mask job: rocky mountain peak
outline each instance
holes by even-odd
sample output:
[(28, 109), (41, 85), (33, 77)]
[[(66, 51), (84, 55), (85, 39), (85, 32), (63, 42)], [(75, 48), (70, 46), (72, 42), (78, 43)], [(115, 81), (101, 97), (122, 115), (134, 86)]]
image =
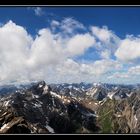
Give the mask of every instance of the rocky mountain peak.
[(96, 116), (94, 110), (88, 108), (82, 104), (77, 100), (70, 97), (65, 96), (61, 96), (51, 90), (50, 86), (46, 85), (47, 84), (43, 81), (36, 83), (27, 89), (20, 90), (17, 92), (7, 95), (0, 99), (0, 133), (77, 133), (83, 131), (82, 129), (87, 132), (89, 133), (98, 131), (99, 127), (96, 124)]
[[(2, 95), (0, 98), (0, 133), (64, 133), (139, 133), (140, 131), (139, 127), (140, 117), (140, 87), (132, 86), (103, 84), (97, 85), (83, 83), (77, 84), (53, 84), (47, 85), (44, 80), (36, 83), (32, 83), (26, 87), (27, 86), (22, 86), (23, 88), (18, 89), (11, 86), (6, 89), (5, 85), (3, 90), (1, 87)], [(7, 91), (8, 91), (8, 94), (3, 94)]]

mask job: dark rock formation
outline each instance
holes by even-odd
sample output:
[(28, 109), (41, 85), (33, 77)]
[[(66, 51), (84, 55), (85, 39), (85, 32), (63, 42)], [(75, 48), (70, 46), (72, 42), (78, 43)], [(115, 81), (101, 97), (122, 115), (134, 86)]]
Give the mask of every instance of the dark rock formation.
[(86, 129), (86, 133), (93, 133), (97, 132), (99, 128), (96, 124), (96, 120), (95, 113), (94, 111), (86, 107), (75, 99), (66, 96), (55, 94), (57, 93), (52, 92), (50, 87), (45, 84), (45, 82), (38, 82), (40, 83), (33, 84), (30, 88), (22, 90), (19, 90), (18, 92), (10, 94), (5, 96), (0, 99), (0, 133), (26, 133), (24, 134), (31, 133), (78, 133), (83, 132), (80, 130)]

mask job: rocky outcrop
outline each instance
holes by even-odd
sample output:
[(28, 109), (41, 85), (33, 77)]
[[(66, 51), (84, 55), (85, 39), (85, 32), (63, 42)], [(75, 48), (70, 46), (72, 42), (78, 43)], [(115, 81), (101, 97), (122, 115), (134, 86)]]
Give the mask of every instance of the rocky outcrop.
[(94, 110), (85, 106), (83, 104), (72, 98), (52, 92), (51, 88), (43, 81), (32, 85), (30, 88), (22, 90), (18, 90), (17, 92), (9, 94), (5, 96), (0, 99), (0, 133), (46, 133), (97, 133), (99, 129), (99, 128), (96, 121), (96, 116)]
[(139, 93), (133, 93), (131, 96), (122, 100), (113, 100), (109, 99), (104, 102), (104, 104), (98, 108), (98, 114), (99, 116), (98, 121), (100, 125), (101, 129), (100, 133), (140, 133), (140, 113), (140, 108), (139, 110), (140, 104), (140, 97)]
[[(13, 134), (17, 133), (21, 134), (22, 133), (26, 134), (35, 133), (35, 134), (40, 133), (46, 134), (51, 133), (115, 133), (140, 133), (140, 87), (133, 86), (119, 85), (99, 84), (95, 84), (91, 89), (90, 86), (92, 85), (81, 83), (83, 84), (62, 84), (48, 85), (43, 81), (36, 83), (32, 83), (27, 86), (21, 86), (25, 88), (16, 89), (11, 86), (6, 89), (5, 85), (3, 90), (1, 87), (2, 95), (0, 98), (0, 133), (4, 133)], [(7, 90), (9, 94), (4, 94)]]

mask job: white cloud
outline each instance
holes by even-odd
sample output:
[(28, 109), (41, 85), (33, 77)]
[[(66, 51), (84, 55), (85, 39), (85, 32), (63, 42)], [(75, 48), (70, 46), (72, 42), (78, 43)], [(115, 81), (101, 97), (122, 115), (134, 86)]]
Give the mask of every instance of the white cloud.
[(130, 78), (128, 74), (129, 73), (120, 72), (116, 72), (112, 75), (107, 77), (109, 78), (107, 79), (114, 79), (118, 78), (121, 79), (119, 78), (123, 79)]
[(49, 30), (50, 29), (43, 29), (38, 32), (38, 35), (34, 41), (31, 48), (31, 53), (29, 61), (29, 65), (31, 66), (33, 65), (37, 67), (40, 67), (46, 64), (52, 63), (56, 61), (57, 59), (58, 61), (58, 57), (56, 60), (57, 55), (57, 51), (55, 47), (56, 47), (54, 43), (56, 42), (53, 40), (53, 36)]
[(90, 34), (86, 33), (88, 34), (78, 34), (73, 37), (68, 41), (66, 51), (70, 54), (72, 55), (70, 56), (79, 55), (80, 55), (84, 53), (86, 49), (87, 50), (90, 46), (91, 48), (95, 43), (95, 41), (94, 36), (93, 38)]
[(35, 8), (34, 9), (35, 15), (38, 16), (42, 16), (44, 13), (42, 9), (43, 8), (37, 7)]
[[(56, 37), (56, 34), (53, 34), (50, 30), (46, 28), (39, 30), (38, 34), (34, 40), (33, 39), (27, 32), (26, 29), (21, 26), (17, 25), (14, 22), (10, 21), (4, 25), (0, 27), (0, 80), (1, 82), (20, 81), (28, 81), (46, 79), (49, 74), (52, 73), (52, 68), (54, 68), (54, 73), (57, 66), (58, 65), (62, 62), (66, 62), (69, 64), (66, 60), (75, 56), (83, 54), (85, 51), (95, 43), (94, 37), (90, 36), (90, 34), (77, 34), (70, 38), (64, 39), (60, 36), (61, 37)], [(53, 76), (52, 79), (54, 78)]]
[(52, 19), (51, 26), (59, 26), (60, 25), (59, 21), (53, 20)]
[(73, 19), (74, 18), (66, 18), (62, 21), (61, 25), (61, 29), (64, 29), (62, 30), (69, 32), (67, 33), (71, 33), (74, 29), (85, 29), (84, 25), (78, 21)]
[(96, 26), (92, 26), (91, 29), (92, 33), (100, 40), (104, 42), (109, 42), (111, 37), (112, 37), (112, 32), (108, 30), (109, 29), (105, 26), (102, 27), (104, 28), (100, 28)]
[(86, 81), (86, 80), (91, 82), (95, 80), (99, 80), (104, 77), (105, 77), (106, 74), (113, 70), (119, 70), (121, 68), (121, 64), (115, 61), (111, 60), (99, 60), (94, 62), (88, 63), (79, 63), (71, 59), (67, 59), (67, 60), (59, 65), (57, 65), (56, 70), (56, 75), (61, 75), (61, 78), (64, 79), (65, 77), (69, 77), (68, 82), (77, 82)]
[(4, 26), (0, 27), (0, 77), (0, 81), (4, 83), (6, 82), (17, 81), (28, 81), (44, 79), (47, 69), (47, 68), (51, 63), (53, 64), (54, 62), (57, 63), (58, 58), (62, 58), (59, 56), (57, 59), (58, 50), (53, 47), (57, 47), (59, 45), (54, 45), (55, 41), (54, 43), (53, 37), (50, 31), (46, 29), (40, 30), (35, 40), (32, 39), (32, 38), (22, 26), (17, 25), (11, 21), (7, 22)]
[(140, 38), (136, 38), (131, 37), (127, 38), (121, 41), (121, 42), (116, 52), (115, 51), (115, 56), (120, 60), (124, 62), (131, 62), (135, 61), (140, 58)]
[(108, 79), (126, 79), (131, 82), (131, 80), (135, 79), (134, 78), (138, 79), (137, 75), (138, 76), (140, 76), (140, 65), (136, 65), (138, 66), (129, 67), (125, 72), (116, 72), (109, 76), (108, 75)]
[[(128, 79), (134, 76), (140, 75), (140, 66), (134, 65), (131, 67), (127, 68), (126, 72), (118, 72), (123, 70), (123, 64), (121, 64), (121, 61), (110, 59), (114, 53), (119, 60), (126, 61), (124, 62), (134, 60), (139, 58), (139, 38), (128, 37), (120, 42), (120, 39), (113, 33), (105, 28), (102, 29), (98, 28), (99, 36), (99, 40), (97, 40), (97, 36), (91, 34), (87, 31), (86, 33), (74, 33), (78, 26), (82, 29), (85, 27), (81, 25), (78, 25), (77, 21), (73, 21), (72, 22), (70, 18), (70, 23), (65, 23), (67, 27), (71, 27), (70, 31), (64, 28), (62, 29), (67, 31), (63, 32), (61, 29), (57, 32), (53, 32), (52, 29), (46, 28), (40, 29), (34, 40), (32, 37), (26, 30), (24, 27), (15, 24), (14, 22), (10, 21), (4, 25), (0, 26), (0, 83), (4, 83), (14, 81), (23, 82), (21, 81), (44, 80), (48, 82), (78, 82), (85, 81), (89, 82), (96, 81), (105, 81), (109, 79)], [(81, 56), (85, 54), (89, 48), (94, 50), (92, 54), (94, 55), (95, 50), (99, 52), (100, 57), (95, 56), (96, 60), (84, 61), (79, 61), (75, 59), (77, 56)], [(64, 26), (64, 21), (56, 21), (54, 19), (51, 23), (51, 26), (56, 28)], [(102, 36), (101, 37), (100, 32), (108, 32), (108, 37)], [(72, 33), (69, 37), (69, 35), (65, 38), (63, 35), (67, 32)], [(126, 49), (128, 45), (130, 46), (129, 50)], [(118, 45), (118, 48), (115, 46)]]
[(80, 65), (73, 60), (71, 59), (67, 59), (67, 60), (63, 62), (59, 65), (56, 67), (56, 69), (58, 73), (59, 74), (63, 75), (72, 74), (78, 74), (79, 73), (79, 69)]
[(95, 36), (97, 44), (96, 42), (95, 46), (98, 51), (101, 58), (106, 59), (110, 59), (113, 55), (114, 57), (114, 51), (115, 53), (118, 48), (118, 46), (120, 42), (120, 38), (116, 35), (115, 34), (114, 32), (110, 30), (105, 26), (104, 26), (101, 28), (97, 26), (91, 26), (90, 29), (91, 30), (93, 35)]
[(95, 61), (93, 65), (94, 71), (93, 73), (96, 75), (99, 75), (104, 74), (111, 71), (115, 70), (119, 70), (122, 66), (119, 62), (112, 60), (108, 60), (102, 59), (104, 60), (99, 60)]
[(101, 55), (100, 53), (101, 58), (105, 59), (109, 59), (111, 54), (111, 51), (108, 49), (103, 50), (101, 53), (100, 51)]
[(78, 21), (73, 19), (74, 18), (64, 18), (66, 19), (62, 20), (61, 25), (61, 29), (69, 33), (71, 33), (75, 30), (73, 29), (85, 29), (84, 25)]
[(128, 69), (128, 74), (131, 75), (140, 75), (140, 65), (138, 65), (133, 67), (132, 67)]
[(52, 20), (50, 24), (53, 31), (55, 31), (55, 30), (60, 24), (60, 22), (56, 20)]
[(83, 24), (76, 20), (70, 17), (67, 18), (65, 18), (61, 21), (60, 22), (55, 20), (52, 20), (51, 25), (52, 29), (54, 30), (58, 28), (62, 31), (60, 32), (63, 32), (63, 34), (74, 34), (72, 33), (78, 29), (85, 30), (85, 26)]
[(0, 79), (3, 80), (13, 80), (13, 78), (18, 79), (20, 75), (21, 76), (22, 76), (21, 71), (24, 73), (26, 63), (25, 58), (26, 60), (29, 56), (29, 47), (31, 46), (32, 40), (31, 36), (29, 35), (23, 27), (17, 25), (11, 21), (8, 22), (8, 23), (1, 27), (0, 28)]

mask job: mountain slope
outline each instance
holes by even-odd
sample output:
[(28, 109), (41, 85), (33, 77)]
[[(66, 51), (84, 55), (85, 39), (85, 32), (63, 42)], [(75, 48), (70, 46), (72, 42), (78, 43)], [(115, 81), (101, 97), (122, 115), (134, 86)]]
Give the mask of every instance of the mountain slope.
[(95, 84), (87, 84), (83, 83), (77, 84), (54, 84), (48, 85), (43, 81), (36, 83), (32, 83), (28, 85), (19, 86), (19, 88), (10, 86), (4, 86), (4, 88), (1, 88), (2, 94), (0, 98), (0, 133), (46, 133), (44, 134), (51, 133), (140, 133), (140, 85), (133, 86), (127, 85)]
[(94, 111), (89, 108), (86, 107), (75, 99), (62, 95), (57, 94), (51, 90), (50, 86), (47, 86), (45, 82), (43, 81), (38, 83), (34, 84), (29, 88), (28, 89), (20, 90), (17, 92), (6, 95), (0, 99), (0, 133), (93, 133), (97, 132), (99, 128), (98, 127), (96, 121), (96, 116)]
[(102, 106), (99, 107), (97, 113), (99, 117), (98, 119), (98, 123), (100, 124), (101, 129), (100, 133), (140, 133), (140, 96), (139, 92), (135, 93), (133, 93), (130, 97), (120, 100), (114, 100), (116, 99), (110, 100), (112, 99), (107, 99)]

